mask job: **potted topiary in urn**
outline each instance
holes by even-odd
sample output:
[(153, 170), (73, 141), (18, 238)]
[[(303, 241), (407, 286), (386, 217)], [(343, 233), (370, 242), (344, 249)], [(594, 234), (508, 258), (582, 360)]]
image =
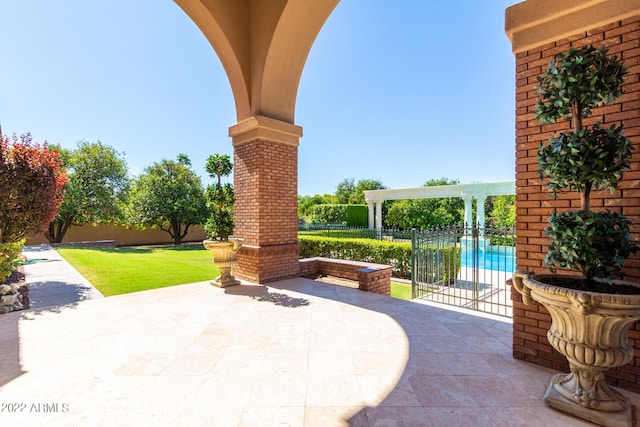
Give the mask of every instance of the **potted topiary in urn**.
[(588, 127), (583, 122), (594, 108), (613, 103), (622, 93), (621, 88), (626, 67), (604, 47), (597, 49), (591, 46), (577, 49), (570, 48), (566, 54), (558, 54), (538, 80), (539, 101), (536, 105), (536, 118), (543, 124), (551, 124), (561, 119), (571, 121), (571, 129), (556, 135), (537, 151), (540, 177), (546, 179), (554, 197), (562, 190), (576, 190), (580, 196), (580, 209), (553, 214), (545, 230), (551, 241), (545, 261), (553, 273), (558, 269), (575, 270), (580, 274), (539, 274), (516, 272), (512, 284), (523, 295), (523, 302), (528, 304), (535, 300), (545, 306), (551, 315), (552, 325), (547, 335), (552, 347), (567, 357), (571, 372), (554, 376), (545, 395), (545, 401), (552, 407), (598, 424), (610, 426), (631, 426), (631, 408), (628, 399), (605, 383), (605, 370), (628, 363), (633, 359), (633, 350), (627, 339), (628, 328), (640, 318), (640, 288), (629, 282), (620, 281), (624, 259), (639, 250), (630, 233), (630, 221), (620, 213), (602, 209), (594, 211), (590, 208), (592, 191), (607, 191), (614, 193), (623, 172), (630, 168), (632, 142), (623, 136), (623, 125), (604, 126), (597, 122)]
[(222, 185), (222, 178), (230, 175), (233, 169), (233, 165), (228, 155), (215, 154), (208, 157), (205, 167), (207, 172), (216, 181), (207, 187), (206, 193), (208, 206), (210, 211), (210, 217), (205, 225), (205, 229), (208, 239), (203, 242), (204, 247), (213, 253), (213, 264), (220, 270), (220, 276), (210, 283), (219, 287), (224, 287), (241, 284), (231, 274), (231, 270), (236, 260), (236, 253), (242, 245), (242, 239), (228, 237), (233, 233), (234, 228), (233, 211), (233, 205), (235, 200), (233, 186), (229, 183)]

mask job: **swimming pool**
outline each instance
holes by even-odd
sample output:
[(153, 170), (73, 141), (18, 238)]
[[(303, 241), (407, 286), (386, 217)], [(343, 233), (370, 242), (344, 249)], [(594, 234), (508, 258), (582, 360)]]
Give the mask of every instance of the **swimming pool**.
[(464, 247), (461, 253), (461, 267), (472, 267), (477, 266), (478, 268), (499, 271), (503, 271), (511, 273), (515, 270), (515, 248), (512, 246), (504, 246), (488, 245), (483, 246), (482, 244), (478, 252), (477, 261), (474, 262), (474, 258), (475, 252), (472, 250), (465, 250)]

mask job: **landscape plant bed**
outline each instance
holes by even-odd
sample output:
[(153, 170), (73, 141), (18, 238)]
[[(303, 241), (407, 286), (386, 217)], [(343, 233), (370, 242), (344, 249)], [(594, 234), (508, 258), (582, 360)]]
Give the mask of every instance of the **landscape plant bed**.
[(29, 291), (28, 287), (26, 283), (26, 279), (23, 266), (18, 266), (12, 273), (11, 275), (4, 279), (2, 283), (10, 286), (16, 287), (18, 292), (21, 296), (21, 302), (23, 306), (22, 310), (28, 309), (30, 308), (29, 295)]

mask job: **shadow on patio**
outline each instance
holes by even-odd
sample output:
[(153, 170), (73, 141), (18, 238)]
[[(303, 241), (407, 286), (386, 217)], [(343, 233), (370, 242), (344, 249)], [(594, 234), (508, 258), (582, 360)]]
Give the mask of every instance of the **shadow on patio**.
[[(574, 426), (590, 425), (547, 408), (540, 399), (553, 372), (511, 358), (511, 324), (503, 320), (486, 318), (415, 302), (409, 302), (297, 277), (265, 286), (248, 284), (220, 290), (204, 282), (80, 302), (60, 311), (0, 318), (1, 322), (14, 321), (9, 330), (19, 331), (19, 354), (0, 359), (1, 371), (23, 372), (0, 385), (0, 401), (23, 403), (30, 409), (34, 403), (50, 403), (55, 410), (0, 413), (0, 423), (13, 422), (28, 425), (184, 425), (259, 426), (277, 425), (322, 426), (350, 425), (357, 426), (400, 425), (423, 426), (457, 425)], [(639, 396), (627, 392), (637, 405)]]

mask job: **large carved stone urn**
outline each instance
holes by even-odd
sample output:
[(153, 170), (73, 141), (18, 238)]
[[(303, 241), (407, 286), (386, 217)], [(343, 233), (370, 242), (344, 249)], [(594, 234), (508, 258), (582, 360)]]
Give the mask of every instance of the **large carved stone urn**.
[(203, 241), (203, 246), (213, 254), (213, 263), (219, 270), (220, 274), (217, 278), (210, 282), (211, 285), (222, 288), (235, 285), (239, 285), (240, 283), (231, 273), (231, 271), (236, 262), (236, 254), (242, 245), (243, 239), (231, 238), (227, 241), (207, 240)]
[(515, 272), (512, 285), (521, 293), (525, 304), (531, 304), (533, 300), (541, 303), (550, 313), (553, 322), (546, 336), (553, 347), (567, 358), (571, 372), (567, 374), (558, 374), (553, 377), (544, 397), (545, 403), (556, 409), (595, 423), (611, 427), (622, 426), (632, 426), (632, 409), (629, 399), (605, 383), (605, 373), (609, 368), (621, 366), (632, 361), (634, 354), (627, 338), (629, 327), (640, 318), (640, 295), (629, 295), (607, 294), (575, 290), (547, 284), (544, 280), (555, 275)]

